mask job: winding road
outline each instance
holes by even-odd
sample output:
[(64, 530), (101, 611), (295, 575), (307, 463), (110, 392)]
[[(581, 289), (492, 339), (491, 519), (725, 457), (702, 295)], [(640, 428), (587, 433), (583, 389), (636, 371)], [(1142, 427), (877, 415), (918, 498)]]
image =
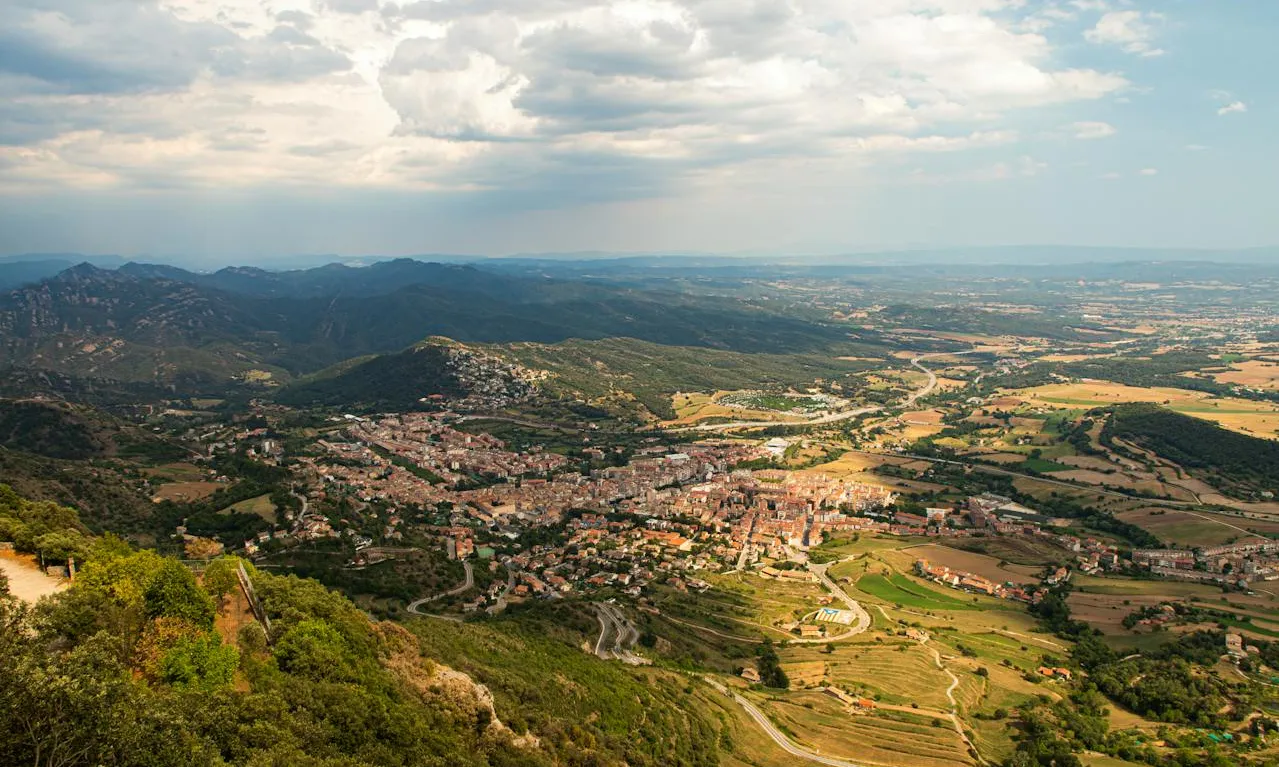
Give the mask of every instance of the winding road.
[(419, 599), (409, 604), (407, 608), (408, 612), (420, 615), (429, 614), (419, 609), (424, 605), (446, 597), (460, 594), (474, 587), (474, 572), (470, 561), (462, 561), (465, 573), (465, 579), (461, 585), (448, 591)]
[[(593, 652), (603, 660), (616, 659), (631, 665), (647, 665), (649, 660), (630, 651), (639, 638), (639, 631), (615, 604), (601, 602), (593, 604), (601, 627), (601, 631)], [(612, 638), (611, 649), (607, 646), (610, 635)]]
[[(950, 677), (952, 681), (945, 694), (951, 706), (949, 714), (955, 731), (973, 754), (978, 754), (977, 759), (979, 763), (984, 763), (975, 746), (969, 739), (962, 726), (958, 711), (958, 704), (953, 694), (960, 684), (959, 678), (943, 663), (941, 655), (938, 649), (932, 646), (931, 650), (937, 667)], [(924, 644), (929, 640), (925, 639)]]
[(851, 598), (841, 587), (828, 577), (827, 571), (835, 562), (820, 564), (808, 564), (808, 570), (816, 576), (819, 582), (824, 586), (835, 596), (842, 601), (848, 610), (854, 613), (855, 621), (846, 632), (832, 637), (809, 639), (797, 639), (789, 640), (789, 644), (824, 644), (844, 640), (864, 632), (870, 628), (872, 622), (870, 616), (861, 604)]

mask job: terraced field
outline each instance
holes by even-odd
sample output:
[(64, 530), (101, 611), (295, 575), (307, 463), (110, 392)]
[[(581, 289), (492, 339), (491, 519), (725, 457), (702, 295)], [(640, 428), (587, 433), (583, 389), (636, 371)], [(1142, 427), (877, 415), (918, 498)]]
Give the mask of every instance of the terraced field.
[(870, 697), (878, 696), (882, 702), (908, 706), (913, 703), (926, 708), (945, 710), (949, 707), (945, 692), (951, 680), (943, 671), (937, 668), (931, 652), (912, 640), (901, 640), (851, 644), (839, 647), (828, 659), (829, 677), (835, 685), (852, 690), (857, 690)]
[(759, 705), (774, 722), (795, 736), (797, 742), (820, 753), (887, 767), (949, 767), (973, 763), (963, 743), (948, 721), (933, 722), (934, 717), (895, 711), (879, 711), (869, 714), (852, 714), (832, 698), (822, 693), (810, 692), (762, 701)]

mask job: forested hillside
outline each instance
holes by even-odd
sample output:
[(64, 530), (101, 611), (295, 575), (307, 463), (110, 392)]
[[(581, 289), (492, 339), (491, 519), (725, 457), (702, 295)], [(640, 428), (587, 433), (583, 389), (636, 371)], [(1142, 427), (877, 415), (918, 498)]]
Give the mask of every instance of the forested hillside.
[(0, 399), (0, 446), (50, 458), (81, 460), (89, 458), (121, 455), (144, 456), (173, 460), (187, 455), (185, 450), (133, 425), (124, 423), (91, 408), (54, 401)]
[(467, 391), (450, 368), (448, 358), (443, 349), (435, 346), (421, 346), (397, 353), (350, 360), (288, 386), (275, 397), (277, 402), (296, 407), (339, 407), (347, 409), (369, 409), (382, 411), (411, 410), (419, 406), (419, 400), (431, 394), (439, 394), (455, 397), (464, 396)]
[(0, 594), (0, 765), (302, 765), (310, 767), (501, 765), (717, 765), (729, 722), (722, 707), (678, 676), (658, 671), (638, 671), (599, 660), (574, 646), (573, 616), (558, 616), (553, 630), (530, 615), (476, 626), (424, 621), (409, 626), (372, 622), (350, 602), (312, 581), (247, 569), (270, 624), (269, 631), (248, 612), (236, 578), (237, 559), (214, 559), (199, 577), (177, 560), (131, 549), (117, 539), (85, 539), (72, 511), (49, 504), (30, 504), (0, 485), (0, 537), (17, 537), (27, 549), (42, 535), (72, 535), (84, 565), (73, 587), (31, 609)]
[(1113, 446), (1115, 438), (1132, 442), (1180, 465), (1192, 473), (1234, 495), (1249, 496), (1266, 492), (1279, 493), (1279, 442), (1249, 436), (1225, 429), (1211, 422), (1148, 404), (1133, 404), (1116, 407), (1103, 432), (1103, 439)]

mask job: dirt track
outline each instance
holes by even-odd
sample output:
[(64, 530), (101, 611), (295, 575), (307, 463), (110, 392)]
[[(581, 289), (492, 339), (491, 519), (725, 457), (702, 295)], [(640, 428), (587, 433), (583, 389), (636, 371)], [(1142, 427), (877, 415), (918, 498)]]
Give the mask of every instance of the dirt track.
[(68, 583), (63, 579), (44, 574), (29, 557), (7, 552), (0, 552), (0, 568), (9, 579), (9, 592), (23, 601), (34, 603), (44, 596), (65, 589)]

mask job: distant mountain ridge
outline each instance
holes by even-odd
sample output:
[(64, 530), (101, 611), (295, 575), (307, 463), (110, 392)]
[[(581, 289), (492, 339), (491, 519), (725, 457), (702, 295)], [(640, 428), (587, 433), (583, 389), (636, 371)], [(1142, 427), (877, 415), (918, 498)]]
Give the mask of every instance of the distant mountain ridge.
[(167, 266), (127, 265), (112, 271), (82, 263), (43, 281), (0, 296), (0, 365), (190, 389), (251, 375), (257, 380), (291, 378), (358, 356), (399, 351), (428, 336), (444, 336), (464, 342), (556, 342), (571, 338), (631, 337), (655, 343), (753, 352), (827, 349), (848, 341), (844, 328), (788, 316), (738, 301), (487, 272), (471, 266), (433, 264), (403, 259), (357, 268), (339, 265), (285, 273), (239, 267), (203, 275)]

